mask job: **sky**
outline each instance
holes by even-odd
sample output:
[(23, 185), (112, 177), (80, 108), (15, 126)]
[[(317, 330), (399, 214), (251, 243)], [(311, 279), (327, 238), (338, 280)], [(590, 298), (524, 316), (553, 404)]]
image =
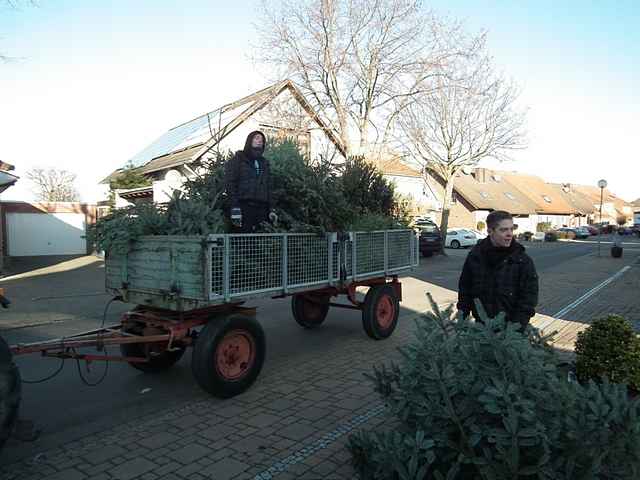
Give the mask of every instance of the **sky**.
[[(19, 177), (32, 167), (60, 167), (78, 174), (77, 186), (83, 201), (98, 201), (97, 183), (170, 128), (268, 85), (251, 60), (251, 43), (256, 41), (253, 25), (259, 0), (236, 1), (174, 0), (38, 0), (35, 7), (25, 1), (15, 10), (0, 0), (0, 53), (14, 59), (0, 64), (0, 160), (13, 164)], [(632, 0), (607, 1), (503, 1), (439, 0), (424, 3), (439, 14), (461, 20), (471, 33), (487, 29), (489, 49), (499, 69), (523, 88), (519, 104), (527, 109), (528, 149), (516, 152), (509, 163), (484, 162), (485, 166), (536, 174), (550, 181), (594, 185), (603, 177), (613, 192), (630, 201), (640, 197), (640, 153), (637, 145), (640, 110), (640, 2)], [(23, 178), (0, 196), (5, 200), (33, 200), (31, 185)]]

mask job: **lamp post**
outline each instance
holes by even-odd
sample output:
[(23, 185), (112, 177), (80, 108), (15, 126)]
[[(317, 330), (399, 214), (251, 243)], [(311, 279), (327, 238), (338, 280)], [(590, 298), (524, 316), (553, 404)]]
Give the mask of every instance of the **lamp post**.
[[(601, 197), (599, 213), (600, 221), (600, 228), (602, 228), (602, 219), (603, 197), (603, 191), (607, 186), (607, 181), (603, 179), (602, 179), (598, 181), (598, 186), (601, 190)], [(599, 231), (598, 240), (598, 257), (600, 257), (600, 252), (601, 244), (600, 246), (601, 238), (601, 230)]]

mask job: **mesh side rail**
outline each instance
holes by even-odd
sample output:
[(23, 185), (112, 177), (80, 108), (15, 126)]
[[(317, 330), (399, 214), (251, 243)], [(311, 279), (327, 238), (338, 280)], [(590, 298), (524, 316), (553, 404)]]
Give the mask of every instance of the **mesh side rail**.
[(330, 244), (327, 237), (310, 234), (251, 234), (247, 235), (221, 235), (209, 237), (210, 281), (210, 296), (212, 300), (220, 297), (233, 298), (263, 293), (286, 292), (287, 288), (322, 285), (330, 283)]
[(329, 249), (327, 237), (291, 235), (287, 235), (287, 282), (286, 287), (296, 287), (308, 285), (316, 285), (322, 283), (329, 283), (330, 279), (329, 266)]
[(284, 235), (265, 235), (263, 236), (230, 236), (228, 244), (228, 292), (230, 296), (235, 296), (248, 293), (276, 290), (282, 287), (282, 258)]
[(413, 231), (391, 231), (363, 232), (351, 233), (346, 240), (338, 242), (334, 233), (321, 236), (310, 234), (282, 234), (218, 235), (209, 237), (208, 263), (211, 269), (207, 279), (210, 284), (210, 299), (233, 298), (259, 294), (287, 293), (289, 288), (298, 290), (311, 287), (329, 286), (339, 280), (341, 266), (345, 267), (346, 278), (367, 278), (414, 267), (417, 247)]
[(414, 244), (412, 240), (415, 235), (410, 231), (391, 231), (386, 232), (387, 236), (388, 270), (403, 269), (413, 266), (414, 262), (413, 247)]
[(355, 256), (356, 262), (356, 276), (369, 275), (377, 273), (385, 274), (385, 238), (386, 232), (360, 232), (355, 234), (356, 244), (356, 252)]

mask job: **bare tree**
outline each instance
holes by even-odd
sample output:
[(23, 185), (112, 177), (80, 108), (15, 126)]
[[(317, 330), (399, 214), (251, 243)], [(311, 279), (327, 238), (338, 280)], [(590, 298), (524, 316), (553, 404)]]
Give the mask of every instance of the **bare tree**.
[(349, 155), (355, 143), (362, 149), (370, 143), (386, 143), (391, 137), (398, 114), (412, 97), (433, 86), (428, 81), (435, 73), (432, 67), (444, 64), (452, 57), (466, 54), (474, 48), (475, 42), (465, 37), (459, 24), (441, 20), (431, 13), (423, 10), (419, 1), (395, 0), (263, 0), (263, 13), (256, 27), (259, 33), (259, 39), (255, 48), (255, 59), (270, 69), (270, 73), (280, 79), (286, 77), (292, 79), (322, 116), (333, 123)]
[(39, 168), (34, 168), (26, 173), (26, 177), (35, 185), (34, 193), (38, 196), (38, 200), (54, 202), (70, 202), (79, 200), (79, 195), (74, 184), (76, 179), (76, 175), (68, 171), (51, 168), (47, 169)]
[[(26, 5), (37, 6), (37, 2), (34, 0), (0, 0), (0, 7), (3, 3), (10, 8), (15, 9), (19, 9), (22, 5)], [(0, 62), (10, 62), (16, 58), (5, 55), (0, 52)]]
[(405, 147), (410, 156), (423, 167), (426, 176), (433, 175), (444, 183), (444, 195), (442, 208), (441, 231), (447, 231), (456, 174), (465, 167), (474, 167), (484, 158), (491, 157), (500, 160), (508, 159), (510, 151), (526, 147), (524, 130), (525, 112), (516, 107), (519, 91), (516, 85), (495, 72), (483, 46), (477, 55), (456, 61), (443, 69), (449, 70), (433, 80), (434, 88), (428, 93), (416, 96), (401, 114), (400, 123)]

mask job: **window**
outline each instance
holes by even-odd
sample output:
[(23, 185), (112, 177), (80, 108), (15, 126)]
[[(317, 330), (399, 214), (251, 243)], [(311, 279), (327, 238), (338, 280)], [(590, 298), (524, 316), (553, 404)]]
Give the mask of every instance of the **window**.
[(548, 196), (547, 195), (543, 195), (542, 198), (543, 198), (545, 202), (550, 203), (552, 203), (552, 199)]
[(489, 198), (489, 194), (487, 192), (481, 191), (480, 194), (483, 198), (487, 199)]
[(506, 197), (511, 200), (514, 200), (515, 202), (515, 197), (512, 193), (508, 192), (504, 192), (505, 197)]

